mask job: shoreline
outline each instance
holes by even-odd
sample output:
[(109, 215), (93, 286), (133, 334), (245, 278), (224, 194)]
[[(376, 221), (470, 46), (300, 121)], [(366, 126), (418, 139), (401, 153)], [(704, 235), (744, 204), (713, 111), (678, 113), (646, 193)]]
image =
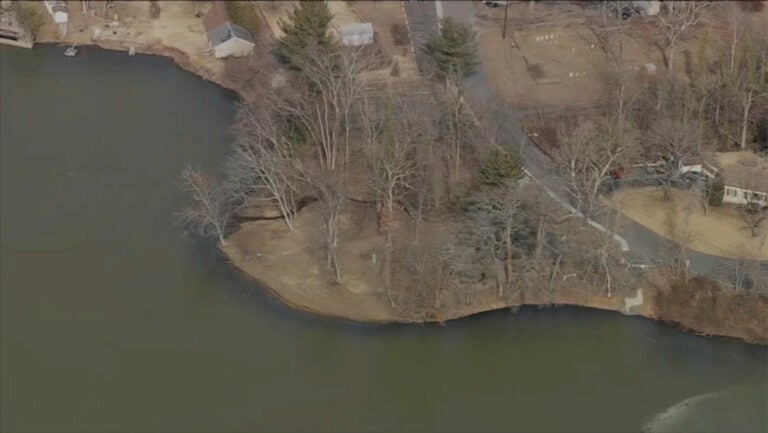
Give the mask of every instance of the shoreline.
[(690, 333), (703, 337), (719, 337), (735, 339), (748, 344), (763, 346), (768, 346), (768, 338), (760, 338), (756, 339), (744, 335), (728, 333), (712, 333), (699, 330), (674, 319), (663, 319), (652, 313), (641, 313), (629, 314), (619, 309), (605, 307), (588, 303), (572, 302), (531, 302), (509, 303), (497, 305), (478, 305), (470, 311), (466, 311), (458, 314), (449, 314), (443, 317), (422, 319), (409, 319), (401, 317), (381, 318), (360, 318), (317, 309), (307, 304), (300, 304), (288, 299), (282, 290), (278, 289), (261, 278), (251, 274), (232, 260), (231, 252), (220, 249), (231, 267), (244, 278), (265, 290), (270, 297), (291, 310), (321, 318), (368, 325), (395, 325), (399, 324), (408, 325), (442, 325), (450, 321), (455, 321), (486, 313), (490, 313), (506, 309), (511, 310), (526, 307), (549, 308), (572, 307), (607, 312), (618, 313), (624, 316), (638, 316), (662, 324), (675, 327), (686, 333)]
[[(242, 256), (233, 244), (219, 248), (233, 268), (264, 289), (281, 303), (289, 308), (318, 316), (361, 323), (377, 324), (400, 323), (405, 324), (442, 323), (492, 311), (528, 306), (545, 307), (570, 306), (616, 312), (626, 315), (638, 315), (648, 319), (677, 326), (682, 330), (704, 336), (719, 336), (735, 338), (750, 344), (768, 345), (768, 325), (753, 329), (740, 329), (729, 326), (722, 326), (726, 329), (714, 329), (690, 323), (681, 317), (661, 316), (651, 303), (656, 294), (644, 287), (645, 296), (648, 300), (633, 312), (623, 311), (624, 298), (609, 298), (592, 293), (585, 295), (575, 290), (571, 293), (558, 293), (554, 296), (536, 299), (523, 296), (511, 302), (498, 299), (484, 300), (458, 309), (437, 311), (434, 317), (405, 317), (381, 306), (372, 314), (365, 314), (340, 304), (340, 308), (324, 304), (310, 295), (298, 296), (295, 291), (274, 273), (254, 269)], [(198, 64), (186, 53), (174, 48), (160, 45), (152, 46), (142, 46), (136, 45), (135, 53), (169, 58), (177, 67), (217, 86), (243, 101), (243, 92), (234, 83), (228, 82), (221, 73), (217, 74)], [(107, 50), (128, 52), (129, 48), (124, 43), (107, 41), (94, 41), (80, 46), (92, 46)], [(372, 292), (365, 294), (356, 294), (356, 297), (366, 297), (369, 299), (356, 299), (357, 303), (377, 304), (380, 293)], [(41, 39), (36, 43), (45, 44), (68, 45), (67, 41)], [(246, 231), (246, 225), (242, 225), (230, 239)], [(736, 297), (743, 301), (748, 296), (744, 294)], [(312, 280), (311, 276), (304, 281)]]

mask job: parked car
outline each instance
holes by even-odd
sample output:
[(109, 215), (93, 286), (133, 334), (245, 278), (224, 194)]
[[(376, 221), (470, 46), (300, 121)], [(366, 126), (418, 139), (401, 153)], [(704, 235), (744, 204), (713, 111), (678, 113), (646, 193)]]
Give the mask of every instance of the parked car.
[(611, 171), (610, 175), (612, 179), (617, 180), (623, 179), (624, 177), (630, 173), (630, 168), (628, 167), (623, 167), (623, 166), (618, 168)]

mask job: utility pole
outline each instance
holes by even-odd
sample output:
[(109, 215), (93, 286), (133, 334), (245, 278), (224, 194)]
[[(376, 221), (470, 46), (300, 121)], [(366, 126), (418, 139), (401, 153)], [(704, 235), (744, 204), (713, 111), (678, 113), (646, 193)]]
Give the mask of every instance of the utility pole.
[(502, 34), (502, 39), (505, 39), (506, 37), (508, 19), (508, 10), (510, 3), (510, 1), (506, 1), (505, 4), (504, 20), (504, 24)]

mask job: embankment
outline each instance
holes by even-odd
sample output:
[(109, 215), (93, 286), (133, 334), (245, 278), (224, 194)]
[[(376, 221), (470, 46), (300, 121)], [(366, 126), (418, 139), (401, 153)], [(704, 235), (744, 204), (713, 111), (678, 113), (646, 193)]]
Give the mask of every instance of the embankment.
[(354, 238), (340, 243), (339, 255), (344, 277), (341, 284), (331, 282), (330, 274), (325, 270), (321, 251), (316, 248), (317, 234), (312, 222), (319, 217), (311, 205), (294, 222), (296, 228), (290, 233), (281, 220), (245, 222), (222, 249), (233, 265), (249, 277), (256, 280), (282, 302), (294, 308), (323, 316), (373, 323), (409, 323), (444, 322), (488, 311), (527, 305), (546, 306), (571, 305), (639, 315), (647, 318), (676, 324), (689, 331), (703, 335), (713, 335), (737, 338), (753, 344), (768, 344), (768, 299), (760, 296), (727, 290), (706, 279), (693, 279), (685, 286), (673, 283), (668, 276), (658, 273), (643, 281), (636, 289), (642, 289), (642, 304), (626, 311), (625, 298), (636, 296), (637, 290), (608, 297), (604, 293), (577, 287), (566, 290), (506, 293), (500, 297), (492, 290), (479, 293), (466, 303), (447, 305), (432, 309), (423, 315), (407, 315), (391, 305), (378, 273), (378, 266), (372, 258), (383, 244), (383, 238), (372, 230), (353, 228)]

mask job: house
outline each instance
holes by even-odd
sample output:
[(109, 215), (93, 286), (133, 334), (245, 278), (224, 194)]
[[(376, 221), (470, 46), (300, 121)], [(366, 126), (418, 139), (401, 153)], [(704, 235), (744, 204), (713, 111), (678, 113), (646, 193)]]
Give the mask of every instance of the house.
[(368, 45), (374, 42), (374, 31), (371, 23), (359, 23), (357, 24), (348, 24), (340, 26), (338, 33), (342, 43), (347, 46), (355, 46)]
[(722, 176), (724, 187), (723, 203), (741, 204), (758, 203), (763, 206), (768, 206), (768, 161), (752, 152), (741, 151), (739, 152), (724, 152), (705, 154), (703, 159), (687, 158), (683, 160), (678, 168), (679, 173), (700, 173), (713, 180), (717, 175)]
[(723, 202), (737, 204), (758, 203), (763, 206), (768, 206), (768, 161), (751, 152), (741, 151), (739, 152), (725, 152), (717, 153), (710, 157), (713, 161), (712, 164), (722, 176), (725, 187)]
[(251, 54), (255, 45), (254, 37), (244, 28), (233, 23), (230, 18), (227, 12), (225, 2), (221, 1), (213, 1), (211, 7), (202, 20), (214, 57), (219, 58), (223, 58), (233, 56), (247, 56)]

